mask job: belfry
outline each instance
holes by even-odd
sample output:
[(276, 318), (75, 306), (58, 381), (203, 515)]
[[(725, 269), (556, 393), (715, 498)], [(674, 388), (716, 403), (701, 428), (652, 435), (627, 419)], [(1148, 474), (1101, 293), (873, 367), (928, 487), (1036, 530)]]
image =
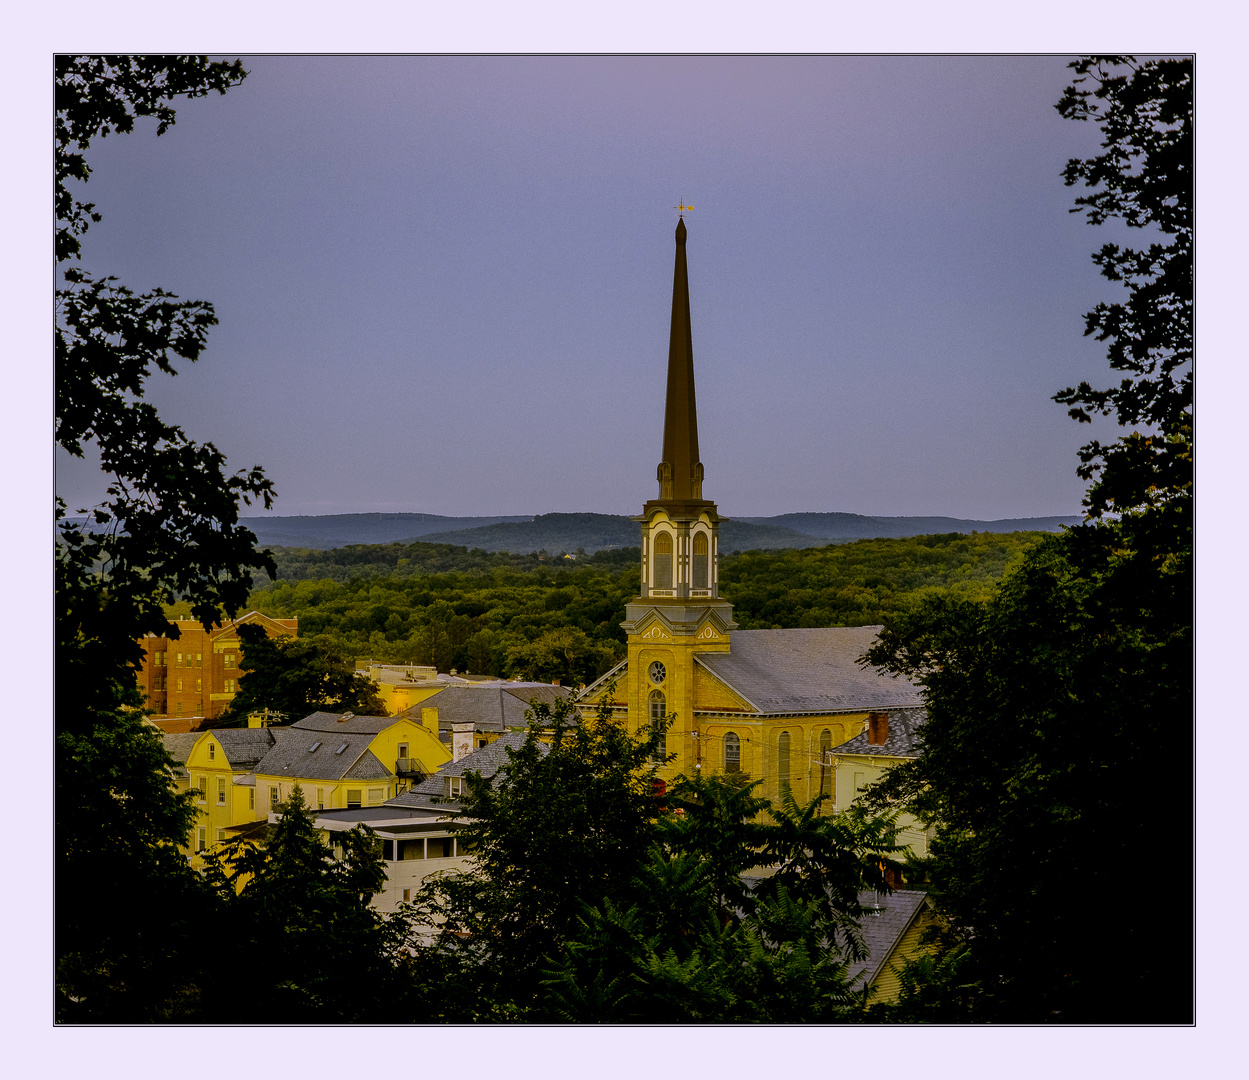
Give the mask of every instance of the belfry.
[[(850, 740), (868, 740), (873, 748), (894, 753), (910, 735), (920, 702), (916, 687), (856, 663), (881, 629), (875, 626), (737, 630), (730, 603), (719, 596), (719, 516), (715, 503), (703, 497), (704, 472), (699, 450), (686, 248), (687, 230), (682, 216), (677, 225), (662, 454), (657, 470), (658, 494), (641, 509), (640, 595), (626, 605), (627, 658), (582, 692), (577, 702), (587, 716), (603, 703), (635, 733), (671, 717), (658, 776), (665, 780), (712, 771), (763, 780), (762, 793), (774, 798), (787, 790), (802, 801), (820, 793), (834, 795), (834, 748), (858, 745)], [(858, 786), (860, 775), (850, 771), (846, 783)]]

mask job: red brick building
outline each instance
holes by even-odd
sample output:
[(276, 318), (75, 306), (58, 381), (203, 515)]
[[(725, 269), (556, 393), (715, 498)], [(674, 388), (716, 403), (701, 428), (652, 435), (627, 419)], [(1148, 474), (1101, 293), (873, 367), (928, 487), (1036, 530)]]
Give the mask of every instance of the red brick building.
[(297, 634), (298, 619), (274, 619), (253, 611), (209, 632), (198, 622), (191, 620), (175, 620), (181, 635), (176, 639), (148, 635), (140, 641), (147, 653), (139, 675), (139, 687), (146, 695), (153, 720), (166, 732), (197, 730), (201, 720), (214, 718), (222, 712), (237, 690), (241, 652), (237, 629), (242, 622), (263, 625), (270, 637)]

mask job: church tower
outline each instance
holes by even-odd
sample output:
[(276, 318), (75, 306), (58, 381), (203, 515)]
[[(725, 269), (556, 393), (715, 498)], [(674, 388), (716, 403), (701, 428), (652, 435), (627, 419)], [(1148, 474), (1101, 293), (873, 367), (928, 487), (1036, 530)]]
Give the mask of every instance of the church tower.
[(627, 691), (630, 730), (637, 731), (670, 713), (676, 717), (668, 733), (666, 753), (676, 755), (660, 776), (692, 775), (703, 768), (702, 738), (694, 723), (695, 653), (729, 652), (729, 633), (734, 627), (731, 605), (718, 597), (718, 527), (721, 520), (714, 503), (703, 498), (703, 466), (699, 458), (686, 249), (687, 232), (682, 215), (675, 230), (676, 247), (662, 457), (657, 469), (658, 497), (645, 503), (638, 520), (641, 524), (641, 595), (627, 605), (624, 627), (628, 636)]

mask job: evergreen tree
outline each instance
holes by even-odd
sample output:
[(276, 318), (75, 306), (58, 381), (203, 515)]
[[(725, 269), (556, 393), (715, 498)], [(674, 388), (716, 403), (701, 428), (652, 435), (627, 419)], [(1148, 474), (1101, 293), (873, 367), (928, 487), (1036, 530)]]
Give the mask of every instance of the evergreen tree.
[(220, 976), (201, 1018), (222, 1022), (238, 1018), (237, 970), (246, 965), (250, 995), (260, 1012), (249, 1018), (269, 1024), (320, 1023), (367, 1023), (411, 1021), (404, 1007), (409, 988), (403, 944), (409, 932), (404, 916), (383, 917), (369, 905), (387, 879), (379, 840), (365, 825), (335, 835), (342, 857), (319, 835), (298, 784), (261, 845), (240, 839), (210, 854), (208, 875), (221, 897), (222, 912), (212, 927), (221, 947), (215, 963)]

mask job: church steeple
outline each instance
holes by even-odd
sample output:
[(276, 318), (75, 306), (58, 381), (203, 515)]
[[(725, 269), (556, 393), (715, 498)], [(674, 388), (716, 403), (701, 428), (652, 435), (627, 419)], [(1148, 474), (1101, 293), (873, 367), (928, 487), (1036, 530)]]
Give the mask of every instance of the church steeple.
[[(718, 527), (721, 520), (713, 503), (702, 496), (703, 468), (699, 456), (686, 247), (687, 230), (682, 216), (675, 231), (676, 245), (664, 420), (663, 457), (657, 469), (659, 497), (646, 502), (639, 520), (642, 524), (641, 599), (675, 604), (711, 602), (725, 626), (732, 624), (728, 605), (718, 599)], [(699, 606), (699, 618), (708, 609)]]
[(657, 470), (660, 502), (702, 500), (703, 468), (699, 458), (695, 385), (692, 358), (692, 339), (686, 254), (686, 226), (681, 216), (674, 235), (676, 243), (662, 460)]

